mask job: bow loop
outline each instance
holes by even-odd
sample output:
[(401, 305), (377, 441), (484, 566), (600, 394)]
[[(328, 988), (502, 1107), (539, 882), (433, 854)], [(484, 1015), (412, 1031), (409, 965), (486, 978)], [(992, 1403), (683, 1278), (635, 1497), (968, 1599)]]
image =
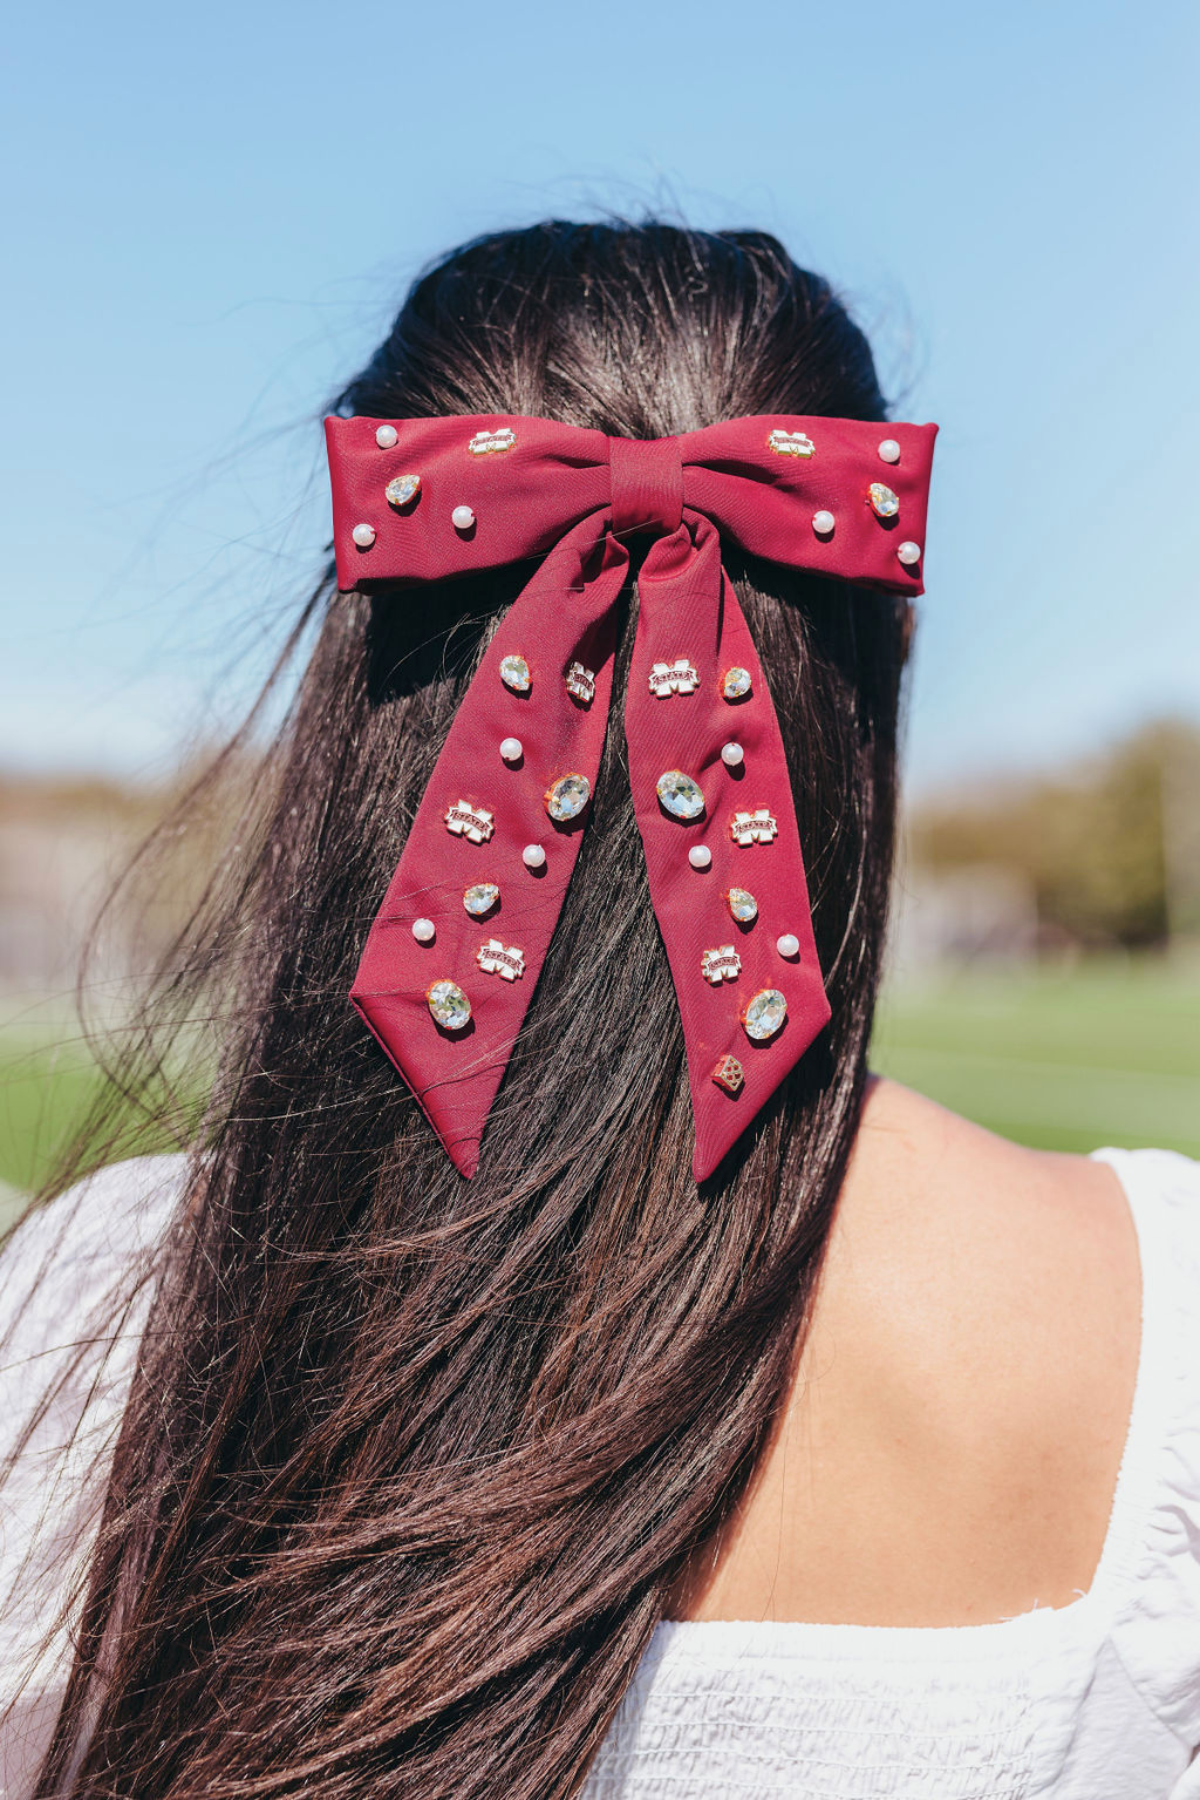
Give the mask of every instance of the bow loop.
[(617, 600), (629, 569), (628, 535), (655, 536), (639, 573), (639, 614), (624, 713), (629, 771), (650, 886), (683, 1021), (696, 1131), (696, 1179), (714, 1170), (830, 1018), (817, 955), (787, 761), (767, 679), (720, 555), (722, 534), (765, 559), (907, 594), (920, 593), (925, 513), (935, 427), (810, 418), (740, 419), (676, 437), (637, 442), (540, 419), (489, 416), (405, 421), (327, 420), (339, 587), (430, 581), (548, 553), (503, 621), (455, 717), (363, 953), (351, 997), (465, 1175), (474, 1173), (485, 1123), (544, 961), (576, 860), (602, 755), (611, 695)]

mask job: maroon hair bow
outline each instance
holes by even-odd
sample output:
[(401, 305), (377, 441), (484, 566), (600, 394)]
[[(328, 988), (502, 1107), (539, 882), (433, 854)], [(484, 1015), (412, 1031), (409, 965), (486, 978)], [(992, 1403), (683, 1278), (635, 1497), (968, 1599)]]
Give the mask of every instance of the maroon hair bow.
[(918, 595), (935, 427), (808, 417), (744, 418), (671, 438), (638, 442), (537, 418), (492, 415), (411, 420), (327, 419), (339, 588), (435, 581), (548, 553), (509, 612), (458, 710), (363, 953), (351, 998), (416, 1096), (461, 1173), (475, 1173), (483, 1129), (558, 921), (601, 757), (612, 690), (616, 601), (629, 568), (627, 537), (653, 535), (639, 575), (639, 614), (625, 709), (629, 772), (652, 900), (668, 955), (685, 1033), (695, 1124), (695, 1178), (710, 1174), (828, 1021), (785, 754), (767, 682), (719, 552), (722, 535), (763, 559), (905, 594)]

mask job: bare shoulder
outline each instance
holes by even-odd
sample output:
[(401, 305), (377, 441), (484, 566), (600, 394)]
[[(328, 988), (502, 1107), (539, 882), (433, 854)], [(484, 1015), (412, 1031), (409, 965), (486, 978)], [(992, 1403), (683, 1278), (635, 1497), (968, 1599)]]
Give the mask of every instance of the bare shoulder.
[(1091, 1363), (1099, 1350), (1086, 1326), (1097, 1317), (1138, 1319), (1140, 1282), (1135, 1231), (1124, 1192), (1109, 1165), (1082, 1157), (1031, 1150), (1002, 1139), (893, 1082), (876, 1081), (868, 1097), (830, 1244), (824, 1296), (828, 1306), (855, 1313), (856, 1331), (872, 1333), (871, 1322), (936, 1348), (952, 1333), (961, 1351), (989, 1354), (1007, 1342), (1009, 1362), (1052, 1345), (1064, 1349), (1083, 1332)]
[(694, 1616), (787, 1618), (886, 1625), (968, 1625), (1042, 1606), (1067, 1604), (1090, 1585), (1104, 1540), (1136, 1382), (1140, 1343), (1141, 1284), (1135, 1230), (1122, 1188), (1107, 1165), (1016, 1147), (894, 1084), (880, 1081), (869, 1095), (789, 1404), (714, 1582), (694, 1609)]

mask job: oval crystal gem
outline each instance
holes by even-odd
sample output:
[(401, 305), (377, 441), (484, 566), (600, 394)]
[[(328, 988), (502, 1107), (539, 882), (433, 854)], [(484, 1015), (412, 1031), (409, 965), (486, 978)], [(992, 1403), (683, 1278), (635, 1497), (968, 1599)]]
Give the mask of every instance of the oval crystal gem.
[(868, 494), (870, 505), (878, 517), (885, 519), (895, 517), (899, 510), (899, 499), (895, 492), (883, 483), (874, 482), (869, 485)]
[(464, 908), (470, 916), (478, 918), (485, 916), (497, 902), (500, 895), (499, 887), (493, 883), (480, 883), (471, 885), (464, 891), (463, 898)]
[(392, 479), (385, 487), (385, 497), (392, 506), (400, 508), (409, 504), (419, 493), (421, 485), (421, 478), (419, 474), (405, 474)]
[(585, 775), (570, 773), (556, 780), (545, 793), (545, 807), (550, 818), (558, 822), (567, 822), (576, 818), (585, 808), (590, 797), (590, 784)]
[(748, 1003), (742, 1016), (742, 1022), (748, 1037), (755, 1041), (764, 1041), (773, 1036), (782, 1026), (787, 1016), (787, 1004), (784, 995), (776, 989), (765, 989), (757, 992)]
[(726, 899), (731, 916), (740, 923), (751, 923), (757, 917), (758, 907), (754, 896), (749, 891), (736, 887), (730, 889)]
[(741, 699), (751, 692), (751, 675), (747, 669), (740, 667), (731, 667), (724, 675), (722, 687), (723, 696), (727, 700)]
[(696, 782), (680, 770), (670, 770), (660, 776), (656, 784), (658, 798), (665, 810), (673, 816), (682, 820), (692, 820), (700, 817), (705, 809), (704, 795)]
[(502, 681), (510, 690), (520, 693), (528, 692), (531, 686), (531, 675), (528, 663), (522, 655), (510, 654), (501, 659), (499, 670)]
[(430, 1013), (436, 1022), (446, 1030), (455, 1031), (463, 1029), (471, 1020), (471, 1005), (463, 990), (453, 981), (445, 979), (433, 983), (427, 991), (426, 996)]

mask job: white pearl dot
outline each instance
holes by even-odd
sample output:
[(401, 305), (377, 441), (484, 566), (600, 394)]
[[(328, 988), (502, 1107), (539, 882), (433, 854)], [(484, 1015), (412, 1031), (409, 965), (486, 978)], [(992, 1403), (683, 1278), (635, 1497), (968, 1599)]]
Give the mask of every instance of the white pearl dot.
[(546, 863), (546, 851), (540, 844), (528, 844), (522, 852), (523, 861), (528, 868), (533, 869), (541, 868)]
[(921, 558), (921, 546), (912, 540), (902, 542), (897, 549), (897, 555), (902, 564), (908, 566), (916, 564)]
[(782, 935), (777, 939), (776, 948), (781, 957), (788, 959), (794, 958), (799, 955), (800, 945), (798, 938), (791, 933)]
[(376, 434), (376, 442), (380, 448), (389, 448), (395, 446), (398, 441), (398, 433), (395, 427), (390, 425), (382, 425), (377, 428)]
[(744, 752), (742, 746), (735, 742), (729, 742), (722, 746), (721, 755), (723, 761), (727, 766), (732, 768), (740, 766), (744, 760)]
[(500, 743), (500, 753), (503, 760), (510, 763), (518, 762), (523, 754), (523, 746), (521, 740), (515, 737), (506, 737)]
[(375, 542), (376, 536), (375, 529), (368, 523), (355, 524), (351, 534), (355, 544), (361, 548), (369, 548)]
[(689, 850), (689, 861), (692, 867), (698, 870), (707, 869), (712, 863), (712, 854), (708, 847), (701, 845), (696, 845)]
[(814, 531), (819, 535), (829, 535), (835, 529), (835, 517), (833, 513), (827, 510), (820, 510), (814, 514), (812, 522)]
[(432, 943), (436, 935), (436, 929), (433, 921), (426, 918), (417, 918), (412, 925), (412, 934), (419, 943)]
[(899, 442), (890, 438), (882, 441), (878, 447), (878, 453), (881, 459), (888, 463), (894, 464), (899, 461), (901, 453)]
[(475, 515), (472, 509), (466, 505), (458, 505), (453, 510), (451, 516), (452, 523), (457, 530), (464, 531), (468, 530), (475, 524)]

